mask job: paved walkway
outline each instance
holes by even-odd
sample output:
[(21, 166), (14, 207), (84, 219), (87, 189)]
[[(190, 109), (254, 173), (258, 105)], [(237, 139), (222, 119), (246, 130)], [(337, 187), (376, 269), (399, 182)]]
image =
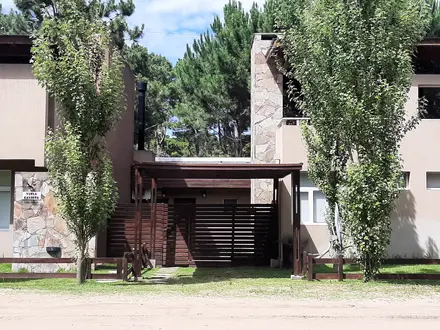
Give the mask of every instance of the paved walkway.
[(174, 273), (178, 270), (178, 267), (162, 267), (164, 268), (159, 268), (155, 275), (152, 277), (148, 279), (148, 282), (156, 284), (167, 284), (169, 280), (173, 277)]

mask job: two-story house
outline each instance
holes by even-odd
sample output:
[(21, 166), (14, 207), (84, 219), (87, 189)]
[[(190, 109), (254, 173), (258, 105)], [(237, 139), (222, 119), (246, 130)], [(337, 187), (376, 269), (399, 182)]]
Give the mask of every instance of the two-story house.
[[(419, 97), (424, 96), (428, 101), (427, 113), (416, 128), (408, 133), (401, 146), (406, 187), (402, 190), (392, 217), (392, 238), (388, 250), (389, 256), (414, 257), (439, 257), (440, 229), (440, 155), (435, 146), (435, 141), (440, 140), (440, 69), (440, 40), (426, 40), (419, 44), (415, 61), (415, 72), (409, 94), (406, 110), (409, 115), (417, 114)], [(271, 34), (257, 34), (254, 38), (251, 56), (251, 101), (252, 161), (258, 163), (304, 163), (301, 178), (300, 194), (302, 243), (305, 250), (315, 253), (324, 253), (329, 246), (329, 236), (324, 214), (326, 207), (326, 198), (307, 177), (307, 153), (299, 124), (304, 118), (293, 117), (286, 111), (288, 107), (284, 89), (283, 75), (277, 70), (274, 62), (270, 58), (274, 41), (279, 36)], [(286, 244), (292, 236), (290, 214), (291, 183), (288, 177), (281, 186), (281, 239)], [(271, 183), (255, 179), (252, 184), (251, 197), (253, 203), (265, 203), (270, 202)]]
[[(48, 128), (57, 128), (57, 112), (54, 100), (38, 83), (33, 73), (30, 62), (31, 56), (31, 40), (26, 36), (0, 36), (0, 200), (0, 257), (48, 257), (47, 247), (61, 247), (60, 256), (67, 257), (72, 256), (74, 249), (71, 237), (63, 220), (57, 215), (56, 206), (45, 166), (45, 139)], [(134, 119), (134, 96), (135, 90), (134, 77), (127, 65), (124, 70), (125, 90), (126, 97), (123, 105), (126, 109), (117, 125), (107, 138), (114, 169), (114, 176), (118, 184), (120, 202), (129, 202), (131, 198), (130, 176), (134, 155), (133, 141)], [(101, 241), (99, 237), (92, 241), (89, 248), (92, 256), (105, 246), (105, 237)]]

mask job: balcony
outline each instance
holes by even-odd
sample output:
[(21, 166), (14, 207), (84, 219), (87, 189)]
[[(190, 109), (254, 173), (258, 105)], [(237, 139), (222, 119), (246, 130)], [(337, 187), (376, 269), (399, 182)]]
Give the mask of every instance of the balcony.
[(302, 138), (300, 124), (305, 121), (308, 121), (308, 118), (287, 117), (282, 119), (278, 125), (276, 136), (276, 151), (281, 163), (297, 163), (301, 162), (304, 163), (303, 167), (303, 171), (307, 171), (307, 153), (305, 144)]

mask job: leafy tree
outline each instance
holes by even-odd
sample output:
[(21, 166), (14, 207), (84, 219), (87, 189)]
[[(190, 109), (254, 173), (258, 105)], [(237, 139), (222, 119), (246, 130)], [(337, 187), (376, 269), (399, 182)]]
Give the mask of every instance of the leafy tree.
[(115, 183), (112, 177), (112, 166), (105, 143), (105, 136), (120, 116), (123, 87), (122, 62), (117, 49), (109, 49), (110, 37), (109, 29), (100, 18), (98, 7), (96, 14), (91, 14), (91, 19), (84, 16), (84, 2), (80, 0), (58, 0), (56, 9), (61, 15), (44, 19), (40, 29), (38, 30), (32, 51), (34, 73), (39, 82), (55, 98), (59, 108), (60, 126), (56, 131), (50, 133), (46, 143), (47, 165), (51, 182), (60, 205), (60, 214), (65, 220), (69, 229), (74, 235), (78, 251), (77, 260), (77, 283), (85, 282), (85, 264), (88, 243), (102, 228), (113, 211), (115, 206), (117, 195)]
[(0, 34), (7, 35), (26, 35), (30, 34), (31, 28), (28, 23), (24, 16), (17, 12), (11, 9), (8, 14), (3, 14), (2, 10), (2, 6), (0, 3)]
[(426, 0), (427, 4), (428, 4), (431, 16), (427, 36), (430, 37), (440, 37), (440, 5), (439, 0)]
[(250, 108), (250, 55), (251, 45), (254, 33), (272, 30), (274, 16), (270, 15), (264, 16), (264, 11), (254, 5), (249, 12), (245, 12), (240, 2), (230, 1), (223, 9), (224, 21), (216, 16), (211, 26), (212, 33), (207, 32), (201, 35), (199, 39), (195, 40), (192, 47), (188, 47), (183, 59), (178, 62), (175, 69), (176, 75), (176, 87), (179, 97), (179, 102), (175, 111), (181, 135), (186, 138), (195, 149), (198, 156), (224, 155), (239, 156), (245, 155), (246, 146), (249, 142)]
[[(315, 183), (326, 196), (329, 203), (329, 218), (333, 220), (336, 203), (341, 211), (343, 227), (353, 242), (367, 282), (372, 279), (377, 272), (390, 240), (391, 230), (390, 215), (399, 192), (401, 173), (399, 146), (406, 132), (414, 126), (416, 119), (406, 121), (404, 108), (413, 74), (411, 59), (418, 41), (423, 37), (428, 18), (423, 0), (381, 0), (371, 1), (339, 0), (299, 1), (294, 4), (290, 1), (277, 0), (278, 25), (284, 23), (285, 33), (282, 43), (284, 49), (287, 74), (297, 79), (301, 87), (301, 95), (295, 100), (310, 119), (311, 125), (302, 128), (308, 150), (309, 174)], [(286, 19), (284, 8), (293, 14)], [(334, 230), (334, 223), (330, 220), (330, 230)], [(291, 95), (296, 92), (291, 85)]]
[[(91, 20), (97, 16), (103, 19), (110, 28), (111, 32), (112, 40), (119, 49), (123, 48), (126, 37), (132, 40), (136, 40), (142, 36), (143, 26), (139, 27), (130, 28), (127, 23), (126, 19), (134, 13), (135, 7), (133, 0), (124, 0), (116, 2), (116, 0), (83, 0), (81, 6), (82, 13)], [(31, 29), (31, 31), (37, 30), (41, 25), (44, 19), (50, 17), (59, 17), (61, 13), (60, 9), (62, 6), (59, 0), (14, 0), (16, 6), (21, 12)]]
[(168, 123), (172, 114), (172, 109), (175, 103), (175, 91), (171, 84), (175, 80), (172, 64), (163, 56), (148, 52), (148, 49), (134, 42), (131, 46), (124, 49), (124, 57), (130, 65), (138, 80), (147, 82), (146, 103), (146, 127), (145, 136), (148, 149), (153, 150), (158, 155), (162, 155), (167, 154), (166, 143), (166, 138)]

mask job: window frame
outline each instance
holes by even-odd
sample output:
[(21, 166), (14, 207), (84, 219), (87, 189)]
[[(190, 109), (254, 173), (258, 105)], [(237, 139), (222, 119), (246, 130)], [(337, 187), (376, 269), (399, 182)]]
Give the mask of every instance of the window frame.
[(440, 189), (440, 187), (434, 187), (432, 188), (428, 187), (428, 175), (431, 174), (438, 175), (440, 178), (440, 171), (426, 171), (425, 178), (425, 184), (426, 190), (431, 191), (439, 191)]
[(303, 192), (308, 193), (308, 197), (309, 205), (308, 204), (309, 212), (309, 221), (304, 223), (305, 222), (301, 222), (301, 225), (316, 225), (320, 226), (324, 225), (327, 226), (327, 222), (316, 222), (314, 221), (315, 217), (314, 206), (314, 200), (313, 196), (314, 192), (319, 192), (323, 193), (316, 187), (300, 187), (300, 193)]
[(402, 171), (403, 179), (405, 183), (405, 186), (398, 189), (401, 191), (406, 191), (410, 190), (410, 189), (411, 171)]
[[(420, 101), (425, 95), (422, 96), (421, 90), (424, 89), (439, 89), (440, 91), (440, 85), (429, 85), (421, 84), (417, 86), (417, 92), (418, 100), (417, 105), (420, 110)], [(421, 121), (422, 120), (440, 120), (440, 109), (438, 113), (438, 118), (430, 118), (432, 117), (424, 118), (426, 117), (420, 116)], [(428, 101), (430, 100), (426, 99), (427, 102), (430, 102)]]
[(7, 226), (4, 228), (0, 227), (0, 232), (9, 232), (11, 223), (13, 209), (12, 206), (12, 196), (13, 198), (12, 191), (13, 193), (12, 185), (12, 181), (13, 175), (12, 171), (6, 171), (4, 172), (9, 172), (9, 176), (10, 180), (8, 185), (0, 184), (0, 192), (2, 193), (6, 193), (8, 198), (9, 204), (9, 218), (7, 222)]

